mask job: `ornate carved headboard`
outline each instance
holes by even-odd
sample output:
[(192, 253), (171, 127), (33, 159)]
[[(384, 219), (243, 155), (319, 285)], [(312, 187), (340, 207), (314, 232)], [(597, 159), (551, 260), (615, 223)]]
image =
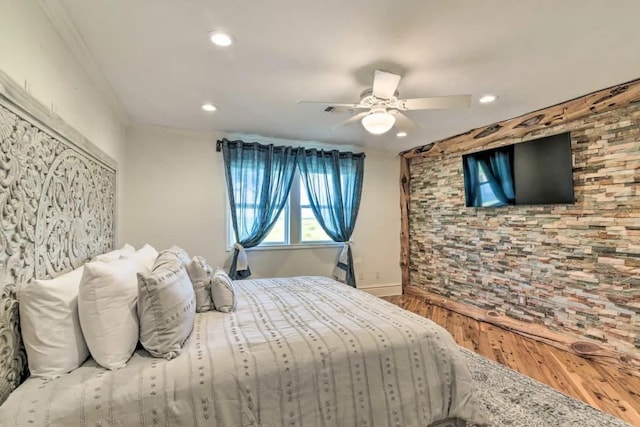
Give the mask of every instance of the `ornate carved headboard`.
[(116, 201), (116, 162), (109, 157), (34, 99), (0, 70), (0, 404), (28, 375), (27, 359), (20, 333), (18, 302), (21, 286), (34, 278), (49, 278), (78, 267), (93, 256), (111, 250), (114, 244)]

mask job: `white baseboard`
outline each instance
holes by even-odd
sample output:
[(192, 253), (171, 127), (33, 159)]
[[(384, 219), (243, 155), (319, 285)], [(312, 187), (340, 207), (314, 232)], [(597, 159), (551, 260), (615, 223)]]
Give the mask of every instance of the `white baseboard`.
[(378, 297), (385, 296), (393, 296), (402, 294), (402, 287), (401, 283), (389, 283), (385, 284), (377, 284), (359, 285), (357, 288)]

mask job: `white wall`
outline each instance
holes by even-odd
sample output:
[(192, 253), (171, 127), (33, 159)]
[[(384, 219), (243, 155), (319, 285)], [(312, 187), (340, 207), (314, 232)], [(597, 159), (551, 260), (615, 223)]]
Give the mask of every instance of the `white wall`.
[[(160, 249), (176, 244), (183, 247), (192, 255), (202, 255), (213, 265), (224, 265), (232, 252), (227, 252), (226, 235), (226, 188), (221, 153), (215, 152), (215, 142), (223, 135), (214, 133), (209, 134), (150, 126), (135, 126), (130, 128), (127, 137), (125, 172), (127, 179), (124, 191), (124, 220), (123, 240), (138, 246), (148, 242)], [(367, 151), (362, 201), (353, 237), (356, 275), (364, 277), (357, 285), (400, 284), (401, 277), (399, 265), (400, 248), (399, 170), (399, 160), (394, 153)], [(333, 248), (262, 250), (248, 251), (253, 277), (268, 277), (302, 275), (331, 275), (340, 248)], [(299, 142), (289, 141), (290, 145), (299, 145)]]
[[(213, 265), (223, 265), (231, 253), (226, 251), (226, 196), (221, 154), (215, 152), (215, 142), (220, 135), (196, 133), (153, 127), (134, 127), (126, 136), (124, 127), (60, 37), (36, 0), (5, 0), (0, 3), (0, 49), (0, 68), (22, 86), (26, 85), (31, 94), (118, 162), (119, 188), (118, 240), (140, 245), (147, 241), (162, 249), (176, 243), (192, 253), (204, 255)], [(399, 253), (400, 212), (398, 207), (399, 195), (398, 189), (399, 161), (393, 153), (367, 152), (362, 203), (354, 235), (354, 254), (359, 285), (400, 284)], [(249, 251), (249, 258), (255, 277), (284, 276), (307, 274), (330, 275), (339, 251), (334, 248), (257, 251)]]
[[(109, 106), (103, 99), (88, 76), (77, 62), (46, 16), (36, 0), (1, 0), (0, 5), (0, 68), (23, 87), (26, 81), (29, 92), (44, 105), (50, 108), (64, 120), (118, 162), (120, 184), (122, 181), (122, 166), (125, 138), (125, 129)], [(121, 197), (119, 203), (119, 212), (123, 211)], [(122, 214), (117, 221), (122, 222)]]

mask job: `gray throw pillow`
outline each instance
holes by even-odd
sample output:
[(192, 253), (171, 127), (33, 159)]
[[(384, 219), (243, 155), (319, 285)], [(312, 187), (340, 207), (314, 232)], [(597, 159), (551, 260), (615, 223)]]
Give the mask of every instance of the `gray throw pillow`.
[(216, 310), (222, 312), (227, 312), (235, 311), (237, 303), (234, 287), (232, 281), (226, 272), (219, 267), (214, 274), (211, 283), (211, 293), (214, 305)]
[(151, 355), (169, 360), (178, 356), (184, 343), (192, 332), (195, 318), (195, 296), (191, 282), (184, 266), (179, 262), (165, 263), (161, 266), (154, 266), (153, 271), (149, 273), (138, 273), (138, 314), (140, 322), (140, 341), (143, 346)]
[(177, 246), (172, 246), (171, 248), (163, 250), (159, 253), (154, 264), (153, 269), (162, 267), (165, 263), (171, 263), (177, 260), (182, 263), (185, 268), (191, 263), (191, 259), (185, 250)]
[(213, 271), (204, 258), (200, 256), (195, 256), (191, 261), (187, 267), (187, 272), (192, 283), (196, 299), (196, 312), (205, 312), (213, 309), (213, 303), (211, 297), (211, 290), (210, 290)]

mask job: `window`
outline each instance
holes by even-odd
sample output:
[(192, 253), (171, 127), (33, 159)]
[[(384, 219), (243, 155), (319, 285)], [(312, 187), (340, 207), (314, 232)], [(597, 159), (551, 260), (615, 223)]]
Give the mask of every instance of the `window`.
[(300, 242), (304, 243), (319, 242), (327, 242), (332, 240), (325, 232), (316, 218), (311, 207), (306, 189), (302, 180), (299, 176), (294, 177), (298, 186), (296, 190), (298, 195), (299, 215), (295, 215), (300, 218), (299, 222), (300, 236)]
[[(296, 170), (293, 180), (289, 198), (272, 229), (258, 247), (275, 247), (280, 246), (303, 245), (330, 244), (334, 242), (323, 230), (312, 211), (304, 183)], [(228, 228), (230, 248), (234, 243), (234, 234), (230, 219)]]
[(261, 244), (280, 245), (287, 244), (288, 240), (289, 216), (289, 203), (287, 203), (278, 218), (269, 234), (265, 238)]

